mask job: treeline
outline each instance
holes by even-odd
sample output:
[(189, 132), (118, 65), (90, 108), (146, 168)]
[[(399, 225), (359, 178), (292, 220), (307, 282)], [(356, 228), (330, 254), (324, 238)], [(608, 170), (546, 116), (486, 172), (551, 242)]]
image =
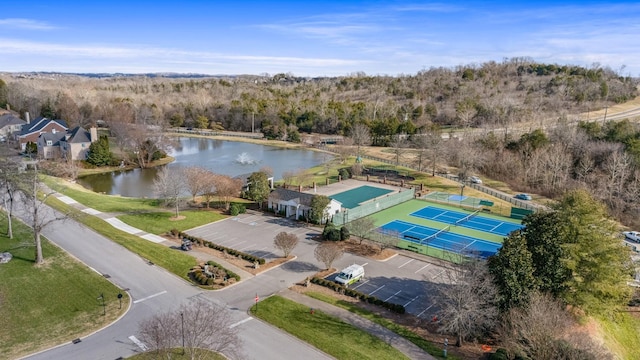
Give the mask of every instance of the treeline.
[(296, 134), (307, 132), (350, 136), (354, 125), (361, 122), (370, 128), (374, 145), (387, 145), (392, 135), (402, 133), (412, 135), (433, 124), (443, 127), (505, 127), (524, 122), (538, 123), (543, 119), (602, 108), (613, 102), (622, 102), (637, 96), (637, 80), (623, 76), (608, 68), (595, 65), (590, 68), (564, 65), (540, 64), (528, 58), (512, 58), (499, 63), (493, 62), (449, 68), (431, 68), (415, 74), (394, 77), (360, 74), (331, 78), (303, 78), (288, 74), (206, 78), (128, 77), (93, 78), (75, 75), (59, 76), (40, 74), (22, 76), (0, 75), (5, 84), (0, 84), (0, 106), (9, 106), (20, 113), (29, 112), (31, 117), (42, 116), (65, 119), (72, 125), (85, 125), (100, 120), (130, 123), (224, 129), (234, 131), (261, 130), (267, 137), (288, 140), (300, 139)]

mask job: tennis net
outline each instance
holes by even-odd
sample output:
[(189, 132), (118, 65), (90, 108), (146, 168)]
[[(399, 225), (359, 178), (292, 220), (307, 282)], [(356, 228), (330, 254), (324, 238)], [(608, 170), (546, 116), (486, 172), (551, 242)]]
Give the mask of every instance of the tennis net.
[(478, 214), (481, 210), (478, 210), (465, 217), (456, 221), (455, 224), (456, 225), (457, 225), (465, 221), (467, 221)]
[(450, 225), (447, 225), (447, 226), (440, 230), (434, 234), (423, 239), (422, 242), (427, 242), (435, 238), (445, 232), (449, 231), (450, 229)]

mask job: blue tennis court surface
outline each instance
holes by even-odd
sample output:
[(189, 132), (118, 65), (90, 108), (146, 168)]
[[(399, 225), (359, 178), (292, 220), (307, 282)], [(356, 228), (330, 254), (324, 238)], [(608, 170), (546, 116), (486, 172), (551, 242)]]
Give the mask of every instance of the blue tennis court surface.
[(502, 245), (472, 237), (431, 228), (398, 220), (395, 220), (380, 227), (378, 231), (384, 234), (396, 237), (419, 244), (459, 253), (472, 253), (483, 258), (486, 258), (495, 254)]
[(471, 214), (448, 210), (440, 208), (428, 206), (410, 214), (412, 216), (436, 221), (467, 228), (491, 233), (506, 236), (513, 231), (518, 230), (524, 227), (523, 225), (509, 222), (504, 222), (499, 220), (478, 215), (473, 216), (467, 220), (462, 220)]
[(370, 186), (360, 186), (360, 187), (329, 196), (329, 198), (336, 200), (342, 203), (342, 207), (350, 209), (357, 207), (361, 203), (386, 194), (392, 192), (393, 190), (386, 189)]

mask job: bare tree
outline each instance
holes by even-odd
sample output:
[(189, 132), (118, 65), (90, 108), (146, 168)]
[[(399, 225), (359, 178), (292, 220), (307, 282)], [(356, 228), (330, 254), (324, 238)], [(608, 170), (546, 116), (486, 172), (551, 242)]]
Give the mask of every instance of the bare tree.
[(296, 178), (296, 173), (292, 171), (285, 171), (284, 173), (283, 171), (282, 177), (284, 182), (284, 186), (283, 186), (286, 190), (287, 186), (288, 185), (293, 185), (294, 182)]
[(230, 358), (239, 357), (241, 341), (237, 333), (237, 329), (231, 326), (232, 320), (228, 311), (224, 307), (206, 300), (198, 299), (182, 305), (179, 310), (165, 313), (157, 314), (150, 318), (141, 322), (139, 326), (140, 337), (143, 343), (148, 347), (149, 351), (161, 357), (170, 358), (172, 349), (180, 348), (184, 345), (183, 349), (190, 359), (200, 359), (201, 348), (221, 353)]
[(196, 196), (200, 195), (203, 193), (205, 186), (205, 182), (203, 181), (206, 175), (207, 170), (201, 167), (195, 166), (189, 166), (191, 167), (186, 167), (183, 171), (185, 185), (188, 190), (192, 196), (193, 201), (196, 202)]
[(33, 169), (25, 172), (24, 177), (26, 186), (21, 189), (21, 194), (24, 196), (26, 223), (32, 227), (35, 247), (35, 265), (43, 263), (44, 259), (42, 249), (41, 235), (46, 227), (55, 222), (69, 218), (69, 214), (48, 213), (44, 212), (49, 208), (45, 204), (46, 200), (55, 193), (54, 192), (46, 191), (43, 187), (40, 180), (37, 164), (33, 164)]
[(277, 234), (274, 240), (274, 247), (284, 252), (284, 257), (287, 258), (291, 253), (298, 243), (298, 237), (293, 233), (281, 232)]
[(25, 177), (21, 176), (21, 172), (19, 164), (8, 159), (2, 159), (0, 162), (0, 194), (2, 194), (3, 206), (7, 214), (7, 236), (11, 239), (13, 239), (13, 231), (12, 222), (14, 205), (21, 188), (25, 188)]
[(159, 170), (154, 181), (154, 190), (157, 195), (164, 200), (165, 205), (175, 206), (175, 217), (179, 218), (179, 210), (182, 200), (181, 196), (186, 189), (183, 172), (182, 168), (170, 169), (166, 166)]
[(334, 242), (322, 242), (315, 248), (314, 253), (316, 260), (325, 264), (326, 269), (330, 269), (334, 261), (335, 261), (342, 257), (344, 253), (344, 251), (340, 245)]
[(492, 329), (496, 326), (498, 312), (494, 302), (497, 292), (485, 262), (476, 258), (464, 259), (461, 255), (459, 259), (463, 263), (445, 272), (447, 281), (436, 288), (436, 297), (439, 308), (440, 331), (454, 335), (456, 339), (456, 346), (461, 346), (464, 340), (480, 334), (484, 331)]
[(594, 359), (611, 359), (612, 357), (604, 348), (593, 341), (588, 333), (575, 330), (577, 323), (559, 300), (553, 299), (550, 295), (534, 293), (527, 308), (514, 308), (507, 314), (499, 332), (502, 338), (505, 347), (515, 353), (525, 354), (527, 358), (544, 360), (563, 359), (571, 360)]
[(400, 239), (400, 233), (394, 229), (394, 231), (372, 232), (370, 237), (378, 244), (379, 248), (379, 253), (382, 253), (385, 249), (390, 248), (396, 247)]
[(216, 190), (215, 194), (222, 200), (225, 206), (225, 210), (229, 210), (231, 199), (240, 196), (241, 191), (242, 187), (242, 180), (224, 175), (220, 175), (216, 174), (212, 179), (214, 186)]
[(363, 217), (350, 222), (346, 225), (350, 233), (358, 237), (359, 239), (360, 246), (365, 238), (369, 238), (376, 228), (373, 219), (367, 217)]
[(366, 146), (371, 144), (371, 136), (369, 127), (366, 124), (358, 123), (354, 125), (351, 133), (351, 137), (353, 141), (357, 148), (356, 154), (359, 158), (360, 154), (360, 146)]
[(210, 171), (206, 171), (203, 176), (201, 180), (203, 188), (202, 193), (207, 208), (210, 208), (210, 204), (216, 196), (218, 179), (217, 180), (218, 175)]

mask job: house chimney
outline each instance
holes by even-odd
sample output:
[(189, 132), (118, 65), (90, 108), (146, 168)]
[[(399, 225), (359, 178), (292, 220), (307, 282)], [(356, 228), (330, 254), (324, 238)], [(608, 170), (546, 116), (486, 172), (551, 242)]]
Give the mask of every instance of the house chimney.
[(29, 112), (25, 112), (25, 120), (27, 124), (30, 124), (30, 116)]
[(94, 128), (93, 125), (90, 129), (90, 140), (92, 143), (98, 140), (97, 130), (95, 126)]

